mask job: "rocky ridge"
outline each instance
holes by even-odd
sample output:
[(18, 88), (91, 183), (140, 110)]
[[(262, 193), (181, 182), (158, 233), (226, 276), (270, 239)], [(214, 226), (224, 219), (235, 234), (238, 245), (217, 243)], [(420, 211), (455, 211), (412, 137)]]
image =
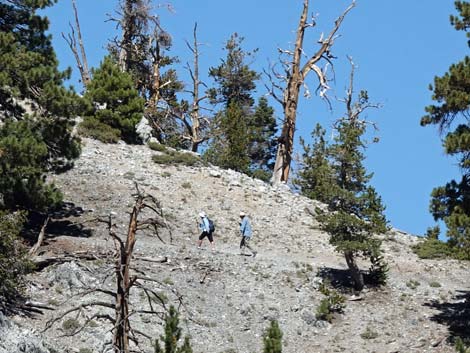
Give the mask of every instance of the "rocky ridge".
[[(447, 339), (452, 333), (452, 326), (445, 318), (446, 303), (456, 305), (466, 300), (461, 293), (470, 289), (468, 266), (452, 260), (424, 261), (417, 258), (409, 248), (419, 239), (394, 229), (383, 236), (386, 259), (390, 265), (389, 285), (382, 289), (367, 288), (361, 295), (361, 300), (348, 300), (344, 313), (336, 316), (332, 323), (316, 320), (315, 315), (316, 308), (323, 297), (317, 288), (325, 278), (347, 282), (344, 260), (328, 243), (328, 235), (320, 231), (315, 216), (315, 209), (323, 205), (291, 192), (286, 186), (276, 188), (237, 172), (210, 167), (194, 167), (159, 165), (151, 162), (151, 156), (156, 153), (145, 146), (109, 145), (86, 139), (81, 157), (71, 171), (54, 177), (54, 182), (63, 190), (69, 208), (48, 226), (46, 243), (41, 249), (41, 255), (72, 253), (107, 253), (114, 249), (105, 225), (93, 220), (111, 214), (120, 232), (125, 233), (133, 200), (135, 185), (160, 199), (171, 232), (161, 230), (160, 239), (150, 234), (140, 234), (137, 241), (134, 264), (146, 275), (159, 281), (149, 285), (166, 305), (181, 303), (181, 321), (184, 332), (190, 335), (194, 352), (262, 352), (262, 334), (272, 318), (278, 320), (284, 335), (284, 352), (324, 353), (328, 352), (387, 353), (410, 352), (436, 352), (449, 353), (454, 351)], [(70, 262), (52, 266), (31, 276), (32, 284), (29, 291), (33, 300), (55, 308), (31, 319), (21, 316), (0, 320), (0, 352), (110, 352), (111, 327), (105, 320), (95, 319), (77, 335), (68, 335), (76, 325), (81, 325), (96, 312), (107, 313), (106, 309), (89, 308), (60, 321), (41, 334), (47, 321), (72, 307), (95, 300), (107, 299), (96, 292), (83, 296), (84, 289), (102, 287), (113, 290), (111, 262), (99, 260)], [(250, 215), (254, 229), (253, 245), (259, 252), (256, 258), (240, 256), (238, 246), (238, 213), (242, 210)], [(216, 252), (212, 254), (206, 242), (203, 250), (196, 249), (197, 229), (197, 215), (203, 209), (216, 223)], [(135, 328), (155, 338), (162, 333), (161, 319), (137, 313), (133, 319)], [(130, 295), (134, 308), (144, 308), (148, 299), (136, 290)], [(153, 351), (148, 341), (143, 338), (141, 349), (146, 352)], [(346, 286), (343, 290), (348, 299), (357, 299)], [(23, 338), (32, 345), (29, 349), (19, 343)]]

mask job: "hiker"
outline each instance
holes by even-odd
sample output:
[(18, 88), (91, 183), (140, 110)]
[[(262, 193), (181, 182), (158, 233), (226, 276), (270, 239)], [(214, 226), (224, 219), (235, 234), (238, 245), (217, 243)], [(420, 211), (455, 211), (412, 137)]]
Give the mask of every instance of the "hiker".
[(201, 249), (202, 242), (205, 237), (207, 237), (211, 245), (213, 253), (215, 250), (214, 243), (212, 233), (210, 228), (210, 224), (209, 220), (207, 216), (204, 212), (200, 212), (199, 214), (200, 220), (199, 224), (199, 228), (202, 232), (199, 237), (198, 244), (198, 249)]
[(240, 247), (241, 255), (245, 255), (244, 252), (244, 247), (248, 248), (251, 252), (253, 257), (257, 256), (257, 251), (255, 251), (251, 246), (250, 248), (249, 241), (251, 240), (252, 236), (252, 230), (250, 222), (248, 217), (244, 212), (240, 212), (240, 231), (242, 238), (240, 243)]

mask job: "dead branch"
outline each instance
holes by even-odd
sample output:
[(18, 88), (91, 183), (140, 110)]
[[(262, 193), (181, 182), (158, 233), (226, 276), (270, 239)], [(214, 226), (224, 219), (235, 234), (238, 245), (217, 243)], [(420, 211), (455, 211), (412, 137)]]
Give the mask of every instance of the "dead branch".
[(54, 318), (46, 322), (46, 325), (42, 332), (44, 332), (48, 330), (57, 322), (61, 320), (66, 316), (74, 312), (78, 312), (84, 309), (85, 308), (95, 306), (104, 307), (112, 309), (114, 309), (114, 306), (108, 302), (92, 301), (93, 302), (84, 303), (67, 310), (57, 317)]
[[(286, 75), (284, 80), (286, 84), (283, 90), (283, 94), (282, 105), (284, 113), (284, 122), (278, 145), (272, 181), (276, 185), (282, 182), (287, 182), (289, 175), (291, 166), (296, 120), (297, 108), (300, 88), (305, 84), (305, 80), (307, 76), (311, 71), (315, 72), (319, 82), (319, 87), (317, 90), (322, 98), (327, 98), (326, 93), (330, 88), (327, 83), (326, 70), (322, 70), (318, 64), (323, 58), (329, 65), (333, 57), (330, 51), (337, 37), (336, 33), (339, 29), (345, 17), (355, 5), (354, 0), (335, 21), (333, 28), (325, 39), (321, 36), (319, 41), (320, 47), (315, 54), (311, 55), (303, 65), (301, 63), (302, 58), (305, 54), (303, 44), (306, 29), (315, 26), (315, 20), (307, 24), (307, 17), (309, 0), (303, 0), (303, 7), (297, 28), (295, 45), (293, 51), (279, 50), (280, 54), (289, 56), (289, 60), (281, 60)], [(269, 93), (273, 94), (274, 90), (272, 88)], [(309, 95), (308, 88), (305, 94)], [(275, 97), (278, 102), (281, 100)]]
[(40, 246), (41, 246), (45, 236), (45, 230), (50, 219), (50, 218), (49, 214), (46, 218), (40, 231), (38, 237), (36, 244), (29, 250), (29, 255), (33, 258), (36, 254)]
[[(69, 26), (71, 31), (67, 36), (62, 32), (62, 36), (69, 46), (75, 58), (82, 80), (85, 90), (91, 79), (86, 54), (83, 42), (76, 4), (75, 0), (72, 0), (72, 5), (74, 13), (75, 22), (75, 28), (70, 24), (69, 22)], [(78, 40), (78, 46), (80, 49), (80, 55), (77, 47), (77, 43), (75, 33), (75, 29), (76, 28)]]
[(96, 254), (91, 253), (81, 254), (68, 254), (57, 256), (37, 256), (32, 260), (35, 266), (34, 271), (41, 271), (45, 268), (52, 265), (56, 264), (60, 264), (68, 262), (80, 260), (93, 261), (98, 260), (103, 258)]

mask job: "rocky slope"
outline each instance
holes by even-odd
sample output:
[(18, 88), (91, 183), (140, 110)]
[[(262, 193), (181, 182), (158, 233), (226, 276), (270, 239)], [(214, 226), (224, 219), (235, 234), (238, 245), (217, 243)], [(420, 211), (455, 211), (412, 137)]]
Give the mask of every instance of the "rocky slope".
[[(454, 352), (447, 339), (453, 335), (455, 323), (449, 317), (466, 302), (470, 288), (468, 265), (453, 261), (422, 261), (409, 250), (418, 239), (395, 229), (383, 236), (386, 258), (391, 267), (389, 285), (381, 289), (368, 288), (361, 295), (361, 300), (348, 300), (343, 314), (337, 315), (332, 324), (314, 319), (316, 308), (323, 296), (318, 290), (319, 283), (328, 278), (339, 285), (348, 299), (356, 299), (348, 286), (346, 267), (343, 260), (328, 243), (328, 236), (318, 229), (314, 211), (320, 204), (293, 193), (284, 187), (276, 188), (238, 173), (213, 168), (157, 165), (150, 160), (154, 152), (144, 146), (105, 145), (93, 140), (85, 140), (83, 153), (75, 168), (53, 179), (64, 192), (68, 207), (47, 226), (47, 239), (39, 255), (88, 254), (103, 254), (112, 252), (114, 245), (104, 224), (95, 219), (112, 215), (121, 234), (125, 234), (133, 201), (134, 183), (160, 200), (171, 231), (162, 230), (159, 238), (149, 233), (139, 233), (133, 265), (143, 274), (156, 280), (147, 284), (166, 305), (180, 306), (182, 328), (191, 338), (194, 352), (262, 352), (262, 334), (272, 319), (277, 319), (284, 334), (284, 352), (324, 353), (329, 352)], [(30, 294), (33, 300), (54, 308), (32, 318), (19, 315), (7, 320), (0, 317), (0, 352), (110, 352), (111, 327), (105, 319), (94, 319), (74, 337), (68, 334), (95, 314), (113, 314), (106, 308), (86, 308), (59, 321), (43, 333), (46, 323), (72, 307), (93, 301), (109, 299), (96, 292), (83, 295), (90, 288), (114, 289), (112, 262), (112, 258), (93, 261), (74, 261), (51, 266), (31, 276)], [(239, 255), (238, 213), (242, 210), (249, 214), (255, 231), (253, 245), (259, 252), (256, 258)], [(216, 253), (211, 252), (206, 241), (202, 250), (197, 249), (197, 213), (205, 211), (216, 223)], [(132, 318), (134, 328), (156, 338), (162, 333), (161, 318), (137, 312)], [(147, 297), (137, 290), (131, 294), (133, 309), (146, 310)], [(153, 352), (148, 339), (142, 339), (140, 348), (145, 352)], [(30, 342), (35, 348), (24, 348), (20, 340)]]

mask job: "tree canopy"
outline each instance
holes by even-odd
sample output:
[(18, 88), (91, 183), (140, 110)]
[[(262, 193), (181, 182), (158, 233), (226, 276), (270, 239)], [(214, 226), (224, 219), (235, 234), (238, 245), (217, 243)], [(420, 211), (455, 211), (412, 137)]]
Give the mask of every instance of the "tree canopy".
[[(434, 84), (429, 87), (433, 93), (432, 98), (436, 103), (425, 107), (426, 114), (421, 119), (421, 125), (425, 126), (430, 124), (437, 125), (443, 135), (443, 144), (445, 153), (457, 159), (462, 175), (461, 180), (452, 180), (443, 186), (436, 187), (431, 194), (430, 210), (435, 220), (443, 220), (447, 227), (447, 235), (450, 243), (464, 250), (470, 259), (470, 123), (470, 58), (466, 57), (461, 61), (451, 65), (448, 71), (442, 76), (434, 77)], [(465, 31), (469, 37), (470, 13), (470, 3), (463, 1), (454, 2), (459, 15), (450, 17), (451, 24), (459, 31)]]

